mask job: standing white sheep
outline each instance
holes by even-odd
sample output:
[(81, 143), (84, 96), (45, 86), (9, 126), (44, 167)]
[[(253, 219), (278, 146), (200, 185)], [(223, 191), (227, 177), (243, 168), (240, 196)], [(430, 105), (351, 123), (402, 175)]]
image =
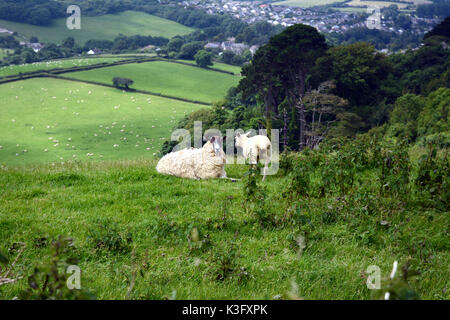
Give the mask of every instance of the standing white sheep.
[(213, 135), (205, 144), (202, 149), (195, 148), (185, 149), (167, 154), (160, 159), (156, 167), (157, 172), (170, 175), (186, 178), (197, 179), (220, 178), (226, 178), (226, 173), (224, 167), (226, 162), (224, 153), (220, 145), (219, 138)]
[(258, 157), (260, 161), (264, 164), (263, 177), (263, 182), (265, 179), (267, 174), (268, 166), (271, 160), (271, 154), (272, 146), (270, 141), (267, 136), (259, 135), (254, 136), (249, 138), (248, 136), (251, 132), (248, 132), (244, 134), (237, 133), (235, 139), (235, 143), (236, 147), (242, 148), (244, 158), (250, 162), (250, 164), (256, 164)]

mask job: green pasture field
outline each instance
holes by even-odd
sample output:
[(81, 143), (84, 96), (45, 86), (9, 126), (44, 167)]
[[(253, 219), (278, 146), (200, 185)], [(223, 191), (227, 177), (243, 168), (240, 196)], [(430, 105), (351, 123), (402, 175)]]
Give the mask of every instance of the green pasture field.
[[(217, 62), (213, 62), (213, 65), (209, 67), (219, 69), (225, 71), (231, 72), (237, 75), (239, 75), (241, 71), (242, 67), (238, 66), (231, 65), (223, 63)], [(188, 63), (194, 65), (196, 65), (195, 61), (191, 60), (176, 60), (181, 62)]]
[(0, 85), (0, 95), (2, 99), (0, 106), (0, 164), (16, 165), (73, 160), (134, 159), (140, 157), (153, 158), (158, 152), (165, 139), (170, 139), (171, 130), (182, 116), (204, 106), (148, 95), (126, 92), (116, 89), (70, 81), (42, 78), (4, 84)]
[[(11, 273), (15, 277), (31, 275), (34, 267), (49, 266), (52, 258), (52, 243), (62, 235), (70, 238), (71, 244), (60, 256), (63, 261), (73, 261), (81, 270), (81, 288), (94, 294), (98, 299), (370, 299), (377, 295), (366, 286), (368, 265), (380, 267), (382, 279), (386, 279), (391, 271), (393, 262), (397, 259), (402, 267), (408, 259), (413, 259), (410, 267), (421, 272), (409, 281), (411, 286), (423, 299), (448, 299), (448, 275), (449, 255), (442, 232), (448, 225), (448, 216), (427, 211), (402, 208), (387, 201), (384, 206), (391, 207), (392, 213), (380, 212), (364, 219), (365, 225), (373, 230), (370, 235), (354, 227), (351, 217), (355, 209), (345, 207), (345, 199), (335, 197), (300, 199), (302, 214), (313, 222), (301, 251), (296, 243), (296, 235), (307, 227), (282, 223), (273, 227), (261, 227), (254, 213), (246, 211), (243, 202), (244, 180), (234, 182), (218, 179), (199, 181), (159, 175), (155, 170), (156, 160), (69, 162), (18, 168), (0, 167), (0, 221), (0, 250), (12, 261), (24, 249)], [(282, 220), (286, 208), (279, 199), (289, 180), (282, 176), (269, 177), (264, 184), (269, 196), (270, 210)], [(12, 299), (29, 287), (26, 277), (16, 283), (0, 286), (0, 299)], [(227, 172), (230, 177), (245, 178), (246, 166), (228, 165)], [(332, 208), (341, 208), (337, 220), (324, 220), (323, 215)], [(378, 219), (389, 216), (389, 226), (381, 226)], [(60, 272), (66, 272), (62, 264)]]
[(78, 43), (83, 44), (88, 40), (92, 39), (103, 40), (113, 40), (118, 34), (131, 35), (143, 35), (160, 36), (170, 38), (176, 35), (185, 35), (195, 30), (190, 28), (169, 20), (141, 12), (130, 11), (126, 11), (121, 13), (93, 17), (81, 16), (81, 29), (77, 30), (69, 30), (66, 25), (66, 19), (56, 19), (52, 25), (48, 26), (38, 26), (8, 21), (4, 20), (0, 20), (0, 26), (16, 32), (28, 38), (35, 36), (42, 42), (51, 42), (58, 43), (70, 36), (75, 38)]
[(31, 72), (39, 70), (46, 70), (58, 68), (69, 68), (79, 66), (86, 66), (94, 64), (105, 63), (110, 63), (125, 59), (126, 58), (115, 57), (98, 57), (86, 58), (88, 57), (66, 59), (56, 60), (52, 60), (27, 64), (17, 65), (12, 65), (0, 67), (0, 77), (11, 75), (15, 75), (20, 73)]
[(226, 94), (229, 88), (238, 84), (240, 77), (233, 75), (181, 64), (162, 61), (155, 61), (143, 63), (129, 64), (92, 70), (68, 73), (63, 76), (72, 78), (91, 81), (95, 81), (108, 84), (112, 84), (112, 78), (117, 77), (122, 77), (131, 78), (134, 82), (132, 88), (198, 101), (206, 102), (210, 103), (222, 99)]
[(222, 70), (232, 72), (237, 75), (239, 75), (241, 72), (242, 67), (238, 66), (230, 65), (222, 63), (217, 62), (213, 62), (213, 64), (212, 68), (216, 68)]

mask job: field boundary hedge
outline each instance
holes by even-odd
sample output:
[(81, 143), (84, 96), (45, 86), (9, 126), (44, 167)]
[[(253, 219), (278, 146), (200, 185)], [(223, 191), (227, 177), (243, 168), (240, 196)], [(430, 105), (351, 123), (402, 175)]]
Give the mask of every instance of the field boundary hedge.
[[(24, 73), (20, 72), (17, 74), (0, 77), (0, 85), (3, 84), (35, 78), (52, 78), (86, 83), (118, 89), (114, 86), (109, 84), (94, 81), (82, 80), (58, 75), (75, 72), (86, 71), (101, 68), (112, 67), (120, 65), (136, 63), (144, 63), (148, 62), (159, 61), (171, 63), (175, 63), (211, 71), (219, 72), (232, 75), (236, 75), (235, 73), (228, 71), (215, 68), (204, 68), (187, 62), (179, 61), (157, 57), (141, 57), (137, 58), (126, 59), (108, 63), (109, 62), (103, 62), (86, 66), (79, 66), (64, 68), (57, 68), (37, 70)], [(175, 100), (208, 106), (212, 106), (212, 103), (201, 101), (188, 99), (149, 91), (129, 88), (125, 91), (127, 91), (162, 97)]]
[(146, 62), (150, 62), (156, 59), (152, 57), (153, 58), (130, 59), (126, 59), (113, 62), (103, 62), (86, 66), (77, 66), (64, 68), (41, 69), (36, 71), (24, 72), (25, 73), (20, 72), (17, 74), (0, 77), (0, 81), (5, 78), (7, 79), (11, 78), (24, 77), (30, 76), (43, 73), (56, 74), (75, 72), (84, 71), (101, 68), (110, 67), (126, 64)]
[(24, 79), (28, 79), (30, 76), (42, 74), (42, 73), (57, 74), (85, 71), (101, 68), (112, 67), (120, 65), (136, 63), (143, 63), (148, 62), (159, 61), (171, 63), (175, 63), (210, 71), (219, 72), (232, 75), (237, 75), (230, 71), (223, 70), (216, 68), (204, 68), (190, 63), (157, 57), (141, 57), (139, 58), (134, 58), (121, 60), (113, 62), (103, 62), (86, 66), (76, 66), (74, 67), (62, 68), (42, 69), (34, 71), (27, 72), (4, 76), (0, 76), (0, 84), (3, 83), (2, 79), (16, 79), (13, 81), (18, 81)]

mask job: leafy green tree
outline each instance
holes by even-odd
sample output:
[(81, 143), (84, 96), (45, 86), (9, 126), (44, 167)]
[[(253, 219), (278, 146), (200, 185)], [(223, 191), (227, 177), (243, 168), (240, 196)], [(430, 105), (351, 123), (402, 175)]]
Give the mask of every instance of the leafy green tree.
[(397, 99), (395, 106), (390, 116), (390, 125), (388, 131), (388, 135), (395, 136), (408, 141), (414, 141), (417, 136), (417, 119), (420, 113), (424, 107), (425, 101), (423, 97), (412, 94), (406, 94)]
[(423, 110), (420, 114), (418, 118), (418, 132), (419, 136), (426, 135), (443, 133), (445, 132), (449, 135), (450, 128), (449, 124), (450, 98), (450, 88), (440, 88), (429, 95), (426, 102), (425, 106)]
[(450, 36), (450, 16), (448, 17), (446, 17), (442, 22), (437, 25), (429, 32), (425, 34), (424, 39), (426, 39), (433, 36), (437, 36), (436, 35), (445, 37), (449, 38)]
[(307, 135), (306, 143), (309, 148), (313, 149), (318, 146), (320, 142), (326, 138), (340, 114), (347, 111), (346, 109), (348, 102), (344, 99), (333, 94), (332, 91), (335, 87), (334, 81), (326, 81), (319, 85), (318, 89), (309, 91), (305, 94), (304, 101), (306, 108), (307, 115), (308, 120), (306, 125)]
[(60, 49), (57, 45), (53, 43), (48, 43), (44, 48), (40, 50), (38, 54), (40, 60), (45, 60), (56, 59), (62, 57), (63, 55)]
[[(292, 130), (298, 130), (298, 148), (303, 149), (306, 145), (306, 111), (303, 99), (306, 92), (307, 82), (311, 75), (316, 63), (317, 58), (325, 54), (328, 47), (323, 36), (314, 28), (303, 24), (299, 24), (288, 28), (270, 39), (269, 43), (261, 47), (255, 54), (250, 64), (245, 66), (242, 71), (244, 78), (240, 81), (239, 88), (243, 93), (244, 98), (255, 94), (260, 104), (264, 107), (265, 126), (269, 134), (272, 127), (272, 117), (280, 118), (279, 111), (283, 113), (282, 117), (283, 126), (286, 132), (288, 127)], [(285, 145), (289, 136), (285, 134)], [(291, 121), (296, 118), (297, 125)], [(294, 114), (288, 109), (295, 109)], [(283, 107), (279, 106), (284, 100)], [(298, 117), (294, 115), (298, 112)]]
[(21, 48), (19, 41), (16, 40), (13, 36), (9, 35), (5, 36), (0, 36), (0, 47), (3, 48), (13, 49), (17, 49)]
[(122, 37), (120, 38), (116, 38), (114, 41), (114, 45), (112, 49), (115, 50), (120, 51), (129, 49), (130, 50), (135, 49), (135, 47), (130, 45), (126, 38)]
[(342, 112), (337, 115), (337, 125), (330, 130), (330, 136), (339, 137), (354, 137), (358, 131), (360, 131), (364, 124), (363, 119), (358, 115), (352, 112)]
[(175, 37), (171, 39), (167, 45), (167, 50), (168, 48), (169, 52), (179, 52), (180, 50), (180, 49), (184, 43), (183, 40), (179, 37)]
[(417, 9), (417, 14), (419, 17), (434, 18), (435, 16), (444, 17), (449, 17), (450, 15), (450, 4), (448, 0), (433, 0), (433, 3), (419, 5)]
[(112, 80), (114, 86), (118, 88), (125, 87), (123, 88), (128, 89), (134, 82), (133, 80), (128, 78), (114, 77)]
[[(271, 38), (267, 45), (274, 54), (273, 63), (275, 66), (275, 72), (283, 86), (288, 91), (287, 95), (291, 105), (295, 106), (299, 114), (299, 150), (303, 149), (306, 145), (306, 121), (305, 106), (303, 100), (306, 90), (307, 80), (318, 58), (324, 55), (328, 47), (323, 36), (315, 28), (302, 24), (299, 24), (289, 27), (279, 34)], [(273, 68), (268, 70), (274, 70)]]
[(396, 21), (396, 25), (404, 29), (408, 29), (410, 28), (412, 23), (411, 21), (411, 17), (408, 15), (404, 14), (400, 14), (399, 16), (398, 14)]
[(276, 103), (275, 98), (280, 87), (280, 82), (277, 73), (276, 64), (274, 63), (275, 57), (275, 50), (271, 47), (267, 45), (262, 47), (256, 52), (251, 64), (245, 66), (242, 70), (242, 74), (244, 77), (239, 84), (239, 88), (243, 93), (244, 97), (255, 94), (260, 104), (264, 105), (264, 114), (266, 121), (266, 128), (269, 135), (272, 128), (272, 113)]
[(378, 53), (373, 46), (366, 43), (357, 43), (349, 45), (342, 45), (331, 48), (328, 52), (328, 56), (320, 60), (321, 65), (328, 65), (330, 68), (330, 76), (336, 80), (336, 94), (348, 100), (352, 105), (361, 106), (377, 104), (383, 99), (384, 95), (381, 86), (383, 80), (386, 79), (392, 68), (387, 58), (384, 54)]
[(75, 45), (75, 39), (72, 37), (67, 37), (63, 42), (63, 44), (62, 42), (63, 47), (67, 48), (71, 48), (70, 49), (74, 47)]
[(212, 54), (209, 52), (205, 50), (199, 50), (195, 55), (194, 57), (197, 65), (203, 68), (205, 68), (213, 65), (212, 60)]
[(22, 63), (31, 63), (35, 61), (36, 61), (36, 55), (34, 51), (32, 49), (28, 48), (24, 48), (22, 51), (21, 55)]
[(190, 42), (185, 44), (181, 46), (180, 51), (178, 58), (183, 59), (194, 60), (194, 57), (196, 53), (200, 50), (202, 50), (204, 45), (203, 42), (199, 41), (193, 41), (195, 42)]
[(222, 55), (221, 56), (223, 62), (227, 64), (231, 64), (233, 63), (234, 53), (230, 51), (223, 51)]

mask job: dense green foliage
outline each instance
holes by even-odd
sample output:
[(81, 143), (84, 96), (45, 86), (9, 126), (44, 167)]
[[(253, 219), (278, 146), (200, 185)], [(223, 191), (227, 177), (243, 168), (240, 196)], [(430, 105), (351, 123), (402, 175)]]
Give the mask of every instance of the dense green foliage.
[(65, 12), (65, 7), (60, 2), (53, 0), (0, 0), (0, 19), (4, 19), (19, 22), (23, 22), (35, 25), (46, 25), (50, 24), (52, 19), (64, 16)]
[(420, 17), (432, 18), (437, 16), (438, 17), (446, 17), (450, 16), (450, 3), (446, 0), (434, 0), (429, 4), (419, 5), (417, 9), (417, 15)]
[(9, 35), (5, 36), (1, 35), (3, 36), (0, 36), (0, 47), (3, 48), (16, 49), (20, 47), (20, 42), (16, 40), (13, 36)]
[[(75, 160), (90, 161), (133, 159), (145, 157), (155, 157), (164, 141), (170, 138), (172, 126), (186, 114), (199, 109), (200, 105), (166, 98), (119, 90), (114, 88), (58, 79), (37, 78), (0, 85), (0, 94), (2, 98), (0, 125), (0, 165), (14, 166)], [(106, 84), (112, 85), (111, 80), (113, 76), (108, 76)], [(114, 76), (128, 77), (122, 73), (114, 73)], [(166, 80), (164, 87), (170, 87), (170, 83)], [(219, 73), (196, 68), (204, 72)], [(133, 77), (136, 82), (134, 88), (139, 82)], [(172, 86), (173, 93), (177, 89)]]
[(208, 52), (205, 50), (199, 50), (195, 55), (194, 57), (196, 62), (198, 66), (206, 68), (205, 67), (211, 66), (213, 65), (212, 60), (212, 54)]
[(69, 37), (63, 40), (59, 46), (53, 43), (48, 43), (38, 52), (33, 51), (32, 49), (24, 46), (20, 46), (16, 40), (11, 36), (7, 37), (0, 37), (0, 47), (11, 48), (15, 49), (13, 54), (6, 56), (2, 61), (4, 65), (8, 65), (12, 64), (16, 65), (65, 58), (71, 57), (79, 55), (83, 52), (87, 52), (92, 49), (113, 53), (129, 52), (149, 45), (161, 46), (168, 43), (169, 39), (163, 37), (141, 36), (140, 35), (130, 36), (119, 35), (113, 41), (107, 40), (88, 40), (82, 47), (77, 43), (73, 37)]
[(400, 35), (395, 33), (376, 29), (359, 28), (355, 28), (342, 33), (329, 36), (333, 42), (344, 44), (350, 44), (362, 41), (372, 44), (379, 50), (388, 49), (395, 52), (402, 49), (415, 48), (420, 44), (421, 36), (412, 32), (404, 32)]
[(119, 77), (114, 77), (112, 80), (114, 86), (118, 88), (123, 88), (128, 89), (134, 82), (132, 79)]
[(392, 125), (389, 130), (392, 135), (414, 142), (419, 138), (427, 140), (439, 134), (435, 139), (441, 144), (448, 140), (447, 130), (448, 92), (443, 89), (436, 90), (450, 85), (449, 59), (447, 26), (450, 20), (446, 19), (426, 36), (419, 50), (410, 50), (402, 54), (385, 55), (376, 51), (374, 47), (366, 43), (334, 46), (326, 49), (323, 38), (310, 27), (299, 25), (288, 28), (259, 49), (250, 63), (243, 68), (243, 78), (237, 88), (231, 89), (225, 100), (219, 104), (226, 109), (214, 109), (208, 112), (219, 114), (196, 113), (193, 118), (211, 124), (207, 119), (223, 119), (215, 122), (221, 130), (228, 128), (261, 129), (280, 129), (281, 149), (301, 150), (306, 146), (314, 148), (326, 138), (351, 137), (391, 121)]

